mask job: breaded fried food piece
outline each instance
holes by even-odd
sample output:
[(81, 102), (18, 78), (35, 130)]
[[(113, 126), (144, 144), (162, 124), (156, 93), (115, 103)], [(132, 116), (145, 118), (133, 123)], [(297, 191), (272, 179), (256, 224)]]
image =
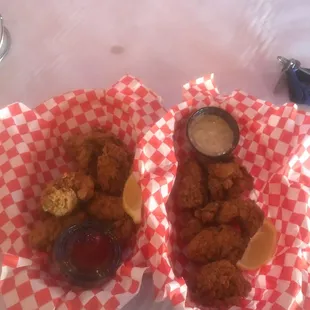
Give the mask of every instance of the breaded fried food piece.
[(204, 208), (195, 210), (195, 217), (201, 220), (203, 224), (214, 224), (218, 223), (217, 220), (217, 216), (221, 209), (223, 204), (221, 201), (212, 201), (214, 202), (209, 202)]
[(83, 222), (86, 218), (86, 213), (79, 211), (77, 213), (62, 217), (56, 217), (51, 215), (49, 216), (45, 215), (45, 219), (43, 221), (39, 221), (35, 223), (30, 233), (29, 238), (30, 245), (34, 248), (42, 251), (46, 251), (46, 252), (50, 251), (56, 239), (60, 234), (63, 230), (75, 224)]
[(232, 200), (223, 202), (223, 205), (217, 219), (218, 223), (228, 223), (234, 221), (232, 220), (237, 220), (240, 225), (241, 230), (249, 237), (252, 238), (262, 225), (264, 220), (264, 213), (254, 201), (249, 199), (247, 200), (236, 199)]
[(212, 202), (208, 204), (202, 209), (196, 211), (195, 216), (201, 220), (205, 224), (228, 224), (233, 222), (237, 222), (239, 224), (243, 234), (250, 238), (253, 237), (258, 230), (262, 226), (264, 219), (264, 213), (254, 201), (249, 199), (245, 200), (239, 199), (234, 199), (226, 201), (218, 202)]
[(131, 239), (132, 236), (135, 231), (135, 225), (132, 219), (127, 215), (125, 215), (122, 219), (118, 220), (113, 223), (113, 231), (114, 233), (118, 238), (122, 244), (126, 243), (127, 241)]
[(193, 216), (192, 212), (188, 211), (184, 211), (179, 215), (180, 217), (179, 223), (181, 227), (180, 230), (179, 234), (180, 238), (183, 242), (187, 243), (195, 237), (203, 228), (203, 226), (201, 220)]
[(97, 148), (89, 142), (87, 141), (86, 137), (82, 134), (77, 134), (70, 136), (65, 142), (64, 146), (67, 154), (69, 154), (71, 158), (77, 162), (78, 166), (79, 169), (86, 172), (87, 174), (88, 170), (89, 164), (92, 160), (94, 155), (98, 152), (98, 157), (101, 152), (102, 147), (97, 147)]
[(104, 146), (109, 143), (124, 147), (123, 142), (118, 139), (115, 135), (100, 128), (93, 128), (89, 133), (81, 134), (76, 134), (69, 137), (65, 144), (65, 148), (66, 152), (70, 155), (72, 159), (76, 161), (80, 170), (87, 174), (90, 174), (95, 180), (97, 176), (97, 161), (98, 157), (102, 154)]
[(52, 214), (56, 216), (63, 216), (68, 214), (72, 212), (78, 205), (79, 201), (86, 201), (90, 199), (94, 194), (94, 183), (90, 177), (78, 172), (72, 172), (70, 173), (64, 174), (61, 178), (53, 182), (47, 186), (45, 190), (43, 190), (41, 197), (41, 205), (43, 210)]
[(53, 244), (57, 237), (61, 232), (62, 227), (60, 221), (55, 217), (50, 217), (43, 222), (39, 221), (35, 222), (34, 226), (30, 233), (29, 238), (30, 246), (41, 251), (46, 251), (46, 252), (51, 250)]
[(203, 266), (196, 274), (192, 297), (194, 301), (203, 306), (216, 307), (227, 307), (235, 305), (239, 305), (242, 298), (247, 296), (251, 290), (251, 286), (249, 282), (243, 278), (242, 272), (227, 260), (220, 260)]
[(54, 186), (50, 186), (43, 191), (41, 198), (41, 206), (44, 211), (59, 217), (70, 213), (77, 207), (78, 203), (78, 199), (74, 191), (70, 188), (62, 188), (58, 189)]
[(217, 260), (226, 259), (235, 264), (240, 260), (248, 244), (248, 240), (243, 238), (240, 232), (229, 226), (225, 225), (221, 225), (219, 226), (206, 228), (203, 230), (191, 240), (186, 249), (187, 257), (191, 260), (198, 263), (203, 263), (203, 264), (215, 261)]
[(103, 192), (113, 195), (121, 195), (130, 172), (132, 161), (131, 163), (132, 157), (130, 153), (122, 146), (117, 145), (113, 143), (106, 143), (103, 149), (103, 153), (98, 157), (97, 170), (97, 178)]
[(244, 167), (233, 161), (232, 162), (207, 164), (208, 176), (208, 187), (211, 198), (214, 201), (236, 198), (241, 195), (244, 191), (253, 189), (253, 178), (247, 171)]
[(187, 243), (191, 241), (203, 228), (203, 227), (201, 223), (198, 219), (191, 219), (186, 227), (182, 228), (180, 232), (180, 237), (183, 242)]
[(94, 194), (94, 182), (92, 178), (88, 175), (83, 174), (85, 173), (79, 172), (72, 172), (68, 173), (65, 173), (63, 177), (58, 180), (54, 183), (54, 186), (58, 188), (68, 188), (73, 189), (79, 199), (83, 201), (86, 201), (92, 198)]
[(105, 195), (101, 193), (97, 193), (95, 197), (90, 203), (88, 207), (88, 212), (93, 216), (101, 220), (110, 220), (114, 221), (122, 219), (125, 215), (125, 213), (123, 209), (122, 199), (121, 197), (109, 196)]
[(203, 172), (201, 168), (197, 162), (193, 159), (189, 159), (183, 164), (179, 168), (179, 179), (177, 183), (177, 200), (179, 208), (184, 209), (189, 209), (202, 207), (206, 198), (206, 192), (204, 189), (204, 183)]

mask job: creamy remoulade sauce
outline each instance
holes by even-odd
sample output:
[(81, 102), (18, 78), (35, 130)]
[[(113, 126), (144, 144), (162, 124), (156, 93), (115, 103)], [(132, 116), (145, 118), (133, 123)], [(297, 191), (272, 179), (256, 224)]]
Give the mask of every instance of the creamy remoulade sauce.
[(197, 150), (206, 155), (213, 156), (218, 156), (227, 152), (232, 147), (234, 138), (232, 130), (225, 120), (220, 117), (216, 115), (204, 114), (205, 115), (200, 115), (193, 119), (190, 125), (188, 135), (189, 133), (189, 138), (194, 146), (198, 149)]

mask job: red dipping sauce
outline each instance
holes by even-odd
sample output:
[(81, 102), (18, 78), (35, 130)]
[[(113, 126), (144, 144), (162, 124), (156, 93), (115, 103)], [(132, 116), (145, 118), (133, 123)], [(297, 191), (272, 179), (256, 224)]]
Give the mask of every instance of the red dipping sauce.
[(107, 281), (110, 277), (114, 275), (121, 261), (121, 248), (117, 238), (112, 232), (97, 221), (88, 220), (80, 224), (74, 225), (65, 230), (56, 240), (53, 251), (53, 256), (56, 264), (61, 274), (71, 283), (76, 286), (87, 288), (92, 288), (101, 285)]
[(112, 245), (108, 237), (99, 234), (97, 235), (89, 235), (81, 240), (77, 240), (73, 245), (70, 257), (71, 263), (78, 269), (83, 272), (91, 271), (95, 270), (99, 268), (103, 268), (110, 262), (113, 251)]

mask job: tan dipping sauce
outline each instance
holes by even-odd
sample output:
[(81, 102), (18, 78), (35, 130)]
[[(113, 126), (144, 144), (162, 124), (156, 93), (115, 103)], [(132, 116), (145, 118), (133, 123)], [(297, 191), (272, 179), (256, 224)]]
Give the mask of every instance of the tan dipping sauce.
[(222, 118), (216, 115), (210, 115), (206, 114), (198, 116), (191, 122), (189, 130), (189, 137), (194, 146), (202, 153), (206, 155), (213, 156), (217, 156), (226, 153), (232, 147), (234, 135), (232, 130), (229, 126)]

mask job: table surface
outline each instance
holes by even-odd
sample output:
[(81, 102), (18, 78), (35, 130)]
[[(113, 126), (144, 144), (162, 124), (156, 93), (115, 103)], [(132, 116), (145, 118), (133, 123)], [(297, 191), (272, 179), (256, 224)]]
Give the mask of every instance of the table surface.
[[(310, 25), (309, 20), (310, 4), (309, 0), (300, 0), (295, 2), (288, 0), (222, 0), (217, 2), (209, 0), (162, 0), (100, 1), (66, 0), (60, 1), (20, 0), (10, 1), (0, 0), (0, 11), (12, 38), (12, 46), (8, 55), (0, 64), (0, 108), (18, 100), (31, 108), (52, 97), (74, 89), (87, 88), (104, 88), (109, 86), (125, 74), (129, 73), (142, 79), (146, 85), (162, 96), (166, 107), (179, 103), (181, 99), (181, 86), (188, 81), (207, 73), (214, 72), (221, 93), (228, 93), (237, 88), (279, 105), (288, 101), (287, 93), (272, 94), (280, 72), (280, 66), (275, 58), (279, 55), (299, 59), (305, 67), (310, 67), (309, 51), (310, 47)], [(139, 297), (131, 301), (125, 309), (170, 309), (169, 303), (153, 305), (152, 298), (151, 281), (148, 277), (144, 282)]]

